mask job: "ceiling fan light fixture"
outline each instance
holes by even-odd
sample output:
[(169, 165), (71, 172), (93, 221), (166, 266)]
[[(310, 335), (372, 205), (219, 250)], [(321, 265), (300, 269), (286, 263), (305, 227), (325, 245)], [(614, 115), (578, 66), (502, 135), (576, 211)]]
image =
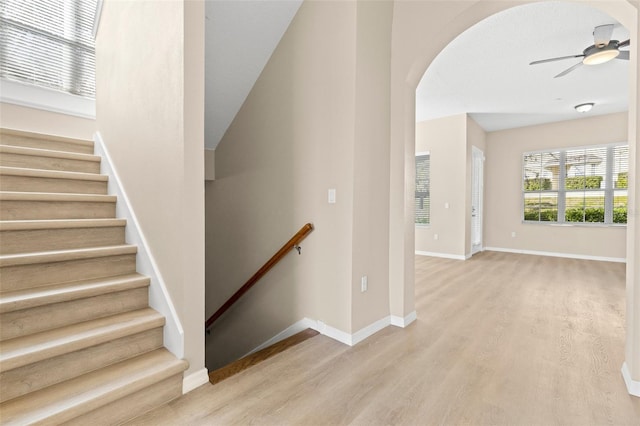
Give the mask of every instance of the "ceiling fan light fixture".
[(583, 64), (588, 65), (596, 65), (605, 63), (614, 59), (619, 56), (620, 52), (616, 47), (615, 43), (611, 43), (603, 48), (591, 47), (585, 51), (585, 56), (583, 60)]
[(581, 103), (583, 104), (576, 105), (574, 108), (579, 112), (584, 113), (589, 111), (593, 108), (594, 104), (595, 103)]

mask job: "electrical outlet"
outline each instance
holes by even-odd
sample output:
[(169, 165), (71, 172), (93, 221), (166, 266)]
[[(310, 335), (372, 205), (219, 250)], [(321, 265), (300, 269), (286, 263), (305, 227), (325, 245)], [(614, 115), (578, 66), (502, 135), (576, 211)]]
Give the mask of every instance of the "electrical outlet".
[(438, 234), (434, 234), (433, 237), (434, 240), (438, 240), (439, 239), (439, 235)]
[(516, 237), (516, 232), (514, 231), (511, 232), (511, 237), (514, 238)]
[(361, 279), (361, 292), (366, 292), (368, 289), (368, 277), (366, 276), (362, 276)]

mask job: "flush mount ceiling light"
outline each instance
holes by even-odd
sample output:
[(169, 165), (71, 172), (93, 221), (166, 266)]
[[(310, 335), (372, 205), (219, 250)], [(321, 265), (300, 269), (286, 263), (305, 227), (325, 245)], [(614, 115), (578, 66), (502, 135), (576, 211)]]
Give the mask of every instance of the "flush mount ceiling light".
[(582, 113), (590, 111), (593, 108), (594, 104), (595, 103), (583, 103), (578, 105), (577, 105), (574, 107), (577, 111)]

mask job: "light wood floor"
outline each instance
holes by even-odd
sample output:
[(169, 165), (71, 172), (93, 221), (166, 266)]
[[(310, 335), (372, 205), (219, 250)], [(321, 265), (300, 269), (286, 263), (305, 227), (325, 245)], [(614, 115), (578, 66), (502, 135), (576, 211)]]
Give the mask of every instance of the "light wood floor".
[(388, 327), (351, 349), (324, 336), (317, 336), (242, 373), (214, 386), (206, 385), (132, 423), (154, 425), (225, 425), (229, 424), (302, 425), (431, 425), (623, 425), (640, 424), (640, 399), (628, 396), (620, 373), (624, 348), (624, 264), (485, 252), (465, 261), (418, 257), (416, 261), (416, 300), (418, 320), (406, 329)]

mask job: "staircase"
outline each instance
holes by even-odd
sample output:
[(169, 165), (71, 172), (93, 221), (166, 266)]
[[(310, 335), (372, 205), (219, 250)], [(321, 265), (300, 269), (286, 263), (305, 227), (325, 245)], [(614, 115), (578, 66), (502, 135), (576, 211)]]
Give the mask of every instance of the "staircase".
[(183, 374), (188, 362), (178, 359), (163, 347), (164, 317), (148, 306), (149, 279), (136, 273), (136, 247), (125, 243), (125, 221), (115, 218), (116, 197), (107, 195), (107, 176), (99, 175), (101, 157), (94, 156), (92, 142), (1, 129), (0, 134), (0, 423), (5, 424), (118, 424), (144, 413), (181, 395)]

